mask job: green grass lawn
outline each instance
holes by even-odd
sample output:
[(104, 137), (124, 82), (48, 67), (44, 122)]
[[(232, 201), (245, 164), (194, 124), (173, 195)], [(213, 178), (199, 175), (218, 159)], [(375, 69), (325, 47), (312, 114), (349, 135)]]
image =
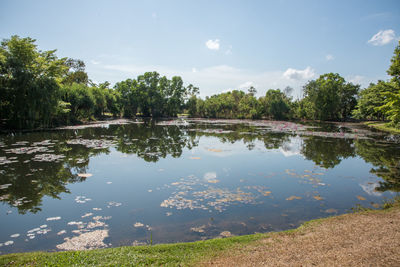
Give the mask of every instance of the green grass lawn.
[(227, 249), (245, 245), (253, 241), (266, 237), (266, 234), (256, 234), (243, 236), (186, 243), (166, 244), (150, 246), (123, 247), (104, 249), (81, 251), (55, 252), (40, 252), (11, 254), (0, 256), (0, 266), (132, 266), (145, 265), (182, 266), (194, 265), (199, 261), (215, 256)]

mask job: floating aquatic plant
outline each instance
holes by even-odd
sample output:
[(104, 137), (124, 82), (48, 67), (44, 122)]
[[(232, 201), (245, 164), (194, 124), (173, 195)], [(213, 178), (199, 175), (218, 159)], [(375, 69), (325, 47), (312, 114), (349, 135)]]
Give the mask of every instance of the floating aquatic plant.
[(50, 217), (45, 220), (49, 221), (59, 220), (62, 218), (59, 216), (55, 217)]
[(85, 178), (91, 177), (93, 175), (90, 173), (81, 173), (77, 175), (80, 177)]
[(32, 159), (33, 161), (44, 162), (59, 162), (66, 157), (63, 155), (51, 154), (45, 153), (47, 154), (38, 154), (33, 158)]
[(302, 197), (296, 196), (291, 196), (285, 199), (289, 201), (296, 199), (302, 199)]
[(70, 238), (64, 238), (64, 242), (62, 244), (58, 244), (56, 247), (61, 250), (83, 250), (108, 247), (108, 246), (105, 242), (104, 244), (104, 239), (108, 237), (109, 236), (108, 231), (107, 229), (102, 229), (80, 234), (81, 235)]

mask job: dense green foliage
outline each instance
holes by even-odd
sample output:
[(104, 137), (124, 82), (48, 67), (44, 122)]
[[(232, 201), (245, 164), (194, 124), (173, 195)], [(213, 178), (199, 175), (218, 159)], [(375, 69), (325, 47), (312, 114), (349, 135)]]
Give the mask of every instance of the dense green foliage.
[(388, 73), (393, 78), (389, 81), (379, 81), (360, 91), (360, 86), (347, 82), (337, 73), (322, 74), (318, 79), (309, 81), (303, 88), (304, 98), (294, 101), (290, 96), (292, 88), (288, 87), (283, 90), (269, 89), (264, 96), (256, 98), (257, 89), (250, 87), (247, 93), (237, 90), (210, 96), (203, 99), (196, 96), (200, 90), (192, 85), (185, 86), (181, 77), (175, 76), (170, 79), (155, 72), (148, 72), (135, 78), (119, 82), (112, 88), (108, 82), (97, 85), (92, 82), (85, 71), (84, 61), (67, 58), (57, 58), (55, 50), (41, 52), (37, 47), (33, 39), (13, 36), (2, 41), (0, 52), (0, 121), (3, 126), (18, 129), (47, 127), (95, 119), (106, 115), (132, 117), (138, 115), (156, 117), (173, 117), (180, 113), (185, 112), (194, 117), (218, 118), (275, 119), (347, 120), (351, 118), (373, 120), (389, 120), (392, 126), (400, 127), (400, 44), (395, 50)]
[(389, 81), (380, 81), (376, 84), (371, 83), (369, 87), (365, 89), (360, 93), (360, 97), (356, 108), (353, 113), (355, 117), (364, 119), (383, 120), (390, 120), (390, 126), (400, 128), (400, 41), (394, 52), (394, 55), (391, 60), (391, 64), (387, 72), (393, 78)]
[(58, 107), (59, 97), (59, 78), (66, 74), (67, 70), (65, 63), (67, 59), (59, 59), (54, 55), (55, 51), (39, 51), (31, 38), (20, 38), (14, 35), (11, 39), (2, 41), (0, 52), (0, 117), (8, 119), (7, 123), (14, 128), (32, 128), (49, 124), (59, 111)]
[(156, 72), (148, 72), (133, 79), (117, 83), (113, 89), (108, 82), (97, 85), (91, 82), (85, 70), (85, 65), (83, 61), (66, 58), (59, 59), (55, 54), (55, 50), (42, 52), (37, 47), (34, 40), (30, 38), (21, 38), (13, 35), (10, 39), (3, 40), (0, 51), (0, 111), (1, 123), (10, 128), (19, 129), (47, 127), (63, 124), (68, 124), (102, 117), (106, 113), (115, 116), (124, 116), (129, 117), (136, 116), (138, 111), (145, 116), (159, 117), (164, 116), (176, 116), (182, 109), (188, 97), (197, 93), (199, 89), (191, 85), (184, 87), (181, 77), (172, 77), (171, 81), (164, 76), (162, 77)]
[(308, 82), (304, 87), (304, 97), (302, 100), (304, 109), (304, 113), (307, 118), (321, 120), (343, 120), (349, 118), (349, 117), (357, 102), (355, 98), (359, 90), (359, 86), (348, 83), (338, 74), (329, 73), (322, 75), (316, 80)]

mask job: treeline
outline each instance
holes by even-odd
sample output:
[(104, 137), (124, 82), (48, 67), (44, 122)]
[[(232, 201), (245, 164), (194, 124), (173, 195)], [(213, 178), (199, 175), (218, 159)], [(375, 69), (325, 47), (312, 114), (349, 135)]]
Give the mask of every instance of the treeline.
[(267, 91), (265, 96), (257, 98), (254, 95), (256, 91), (252, 86), (247, 93), (237, 90), (208, 97), (204, 100), (195, 96), (191, 97), (188, 102), (188, 111), (190, 116), (194, 116), (214, 118), (241, 118), (256, 119), (265, 118), (278, 120), (287, 119), (337, 120), (345, 120), (350, 118), (357, 103), (357, 95), (359, 91), (359, 85), (355, 85), (348, 83), (338, 74), (331, 73), (322, 75), (318, 79), (308, 82), (304, 87), (304, 97), (300, 100), (294, 100), (289, 96), (293, 89), (288, 87), (283, 91), (271, 89)]
[(135, 78), (117, 83), (112, 89), (108, 82), (97, 85), (88, 78), (83, 61), (67, 58), (57, 58), (55, 50), (42, 52), (36, 47), (34, 39), (14, 36), (2, 41), (0, 52), (0, 113), (1, 123), (6, 127), (16, 129), (28, 129), (74, 123), (99, 118), (105, 115), (132, 117), (139, 113), (145, 116), (159, 117), (166, 116), (177, 116), (178, 112), (182, 111), (186, 100), (189, 96), (198, 92), (198, 88), (192, 85), (184, 86), (183, 80), (178, 76), (168, 79), (164, 76), (160, 76), (157, 72), (148, 72)]
[(294, 100), (290, 97), (293, 88), (287, 87), (282, 91), (269, 89), (264, 97), (255, 98), (256, 89), (252, 87), (246, 92), (236, 90), (211, 96), (204, 99), (192, 96), (187, 103), (187, 110), (190, 116), (197, 117), (220, 118), (242, 118), (255, 119), (264, 118), (280, 120), (285, 119), (304, 119), (330, 121), (340, 121), (352, 119), (389, 121), (390, 126), (400, 128), (400, 41), (394, 52), (390, 67), (387, 72), (392, 78), (388, 81), (379, 80), (376, 84), (372, 83), (366, 88), (361, 91), (360, 86), (345, 81), (339, 74), (331, 73), (321, 75), (318, 79), (310, 81), (303, 87), (303, 98)]
[(55, 50), (42, 52), (36, 47), (34, 39), (13, 36), (2, 41), (0, 52), (0, 115), (1, 123), (4, 127), (19, 129), (45, 127), (74, 123), (99, 118), (105, 115), (133, 117), (138, 115), (156, 117), (172, 117), (184, 112), (194, 117), (219, 118), (240, 118), (257, 119), (264, 118), (282, 120), (286, 119), (339, 120), (357, 119), (390, 121), (392, 127), (400, 127), (400, 41), (395, 50), (388, 73), (392, 78), (388, 81), (379, 81), (363, 90), (357, 85), (347, 82), (339, 74), (331, 73), (321, 75), (318, 79), (310, 81), (303, 87), (303, 98), (294, 100), (291, 96), (292, 88), (288, 87), (283, 90), (269, 89), (263, 97), (256, 98), (256, 89), (252, 87), (246, 92), (236, 90), (211, 96), (204, 99), (197, 97), (199, 89), (193, 85), (185, 86), (181, 77), (176, 76), (169, 79), (155, 72), (148, 72), (134, 79), (118, 82), (112, 88), (108, 82), (96, 84), (91, 81), (85, 71), (84, 61), (67, 58), (58, 58), (55, 54)]

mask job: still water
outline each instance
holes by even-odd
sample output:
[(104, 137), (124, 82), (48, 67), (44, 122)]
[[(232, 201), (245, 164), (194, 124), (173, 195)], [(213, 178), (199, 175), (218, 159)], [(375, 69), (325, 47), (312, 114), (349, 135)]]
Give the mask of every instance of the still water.
[(282, 230), (296, 227), (307, 220), (345, 213), (358, 205), (374, 208), (396, 195), (400, 188), (400, 145), (394, 137), (371, 131), (358, 124), (298, 124), (287, 122), (226, 120), (202, 120), (179, 119), (164, 121), (115, 121), (90, 127), (74, 127), (44, 132), (24, 133), (0, 136), (0, 254), (39, 250), (51, 251), (176, 242), (185, 242), (212, 238)]

